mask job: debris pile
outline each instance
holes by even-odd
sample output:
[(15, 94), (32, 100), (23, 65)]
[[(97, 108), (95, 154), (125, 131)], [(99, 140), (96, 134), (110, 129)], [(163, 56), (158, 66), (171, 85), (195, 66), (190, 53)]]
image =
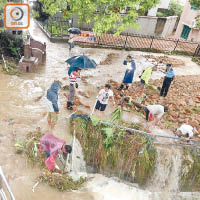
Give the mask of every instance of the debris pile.
[(38, 179), (43, 182), (54, 188), (58, 189), (59, 191), (63, 191), (76, 190), (80, 189), (86, 181), (86, 178), (85, 178), (79, 177), (81, 178), (77, 181), (75, 181), (71, 178), (73, 177), (66, 176), (65, 174), (55, 173), (51, 173), (50, 171), (46, 170), (44, 170), (42, 174)]
[(19, 75), (19, 73), (17, 67), (17, 66), (14, 62), (10, 61), (11, 62), (5, 61), (5, 62), (4, 64), (2, 60), (2, 63), (0, 61), (0, 64), (2, 64), (2, 69), (3, 72), (10, 75)]
[[(82, 106), (88, 109), (90, 109), (90, 106), (89, 105), (85, 105), (84, 102), (83, 104), (79, 97), (75, 96), (75, 98), (73, 102), (73, 111), (76, 111), (78, 106)], [(68, 98), (69, 94), (65, 93), (64, 94), (64, 95), (68, 101)], [(64, 106), (65, 106), (66, 109), (67, 107), (67, 103), (66, 102)], [(86, 95), (85, 93), (81, 93), (81, 94), (85, 94)]]
[(152, 62), (154, 62), (158, 64), (162, 64), (166, 65), (166, 64), (170, 63), (174, 66), (172, 67), (184, 66), (185, 64), (185, 62), (180, 59), (170, 57), (166, 56), (160, 56), (148, 55), (144, 55), (144, 57), (148, 60), (152, 60)]
[(71, 177), (66, 174), (61, 173), (61, 171), (55, 172), (50, 172), (50, 171), (46, 169), (45, 162), (46, 157), (44, 152), (39, 152), (40, 139), (43, 135), (43, 133), (41, 133), (40, 128), (37, 128), (37, 131), (28, 133), (23, 144), (22, 144), (18, 142), (15, 144), (17, 154), (20, 148), (25, 153), (28, 160), (33, 165), (39, 165), (43, 170), (42, 174), (38, 177), (37, 178), (38, 183), (43, 182), (61, 191), (76, 190), (80, 189), (85, 181), (86, 183), (86, 178), (79, 177), (81, 178), (75, 182)]
[(200, 93), (200, 76), (176, 76), (176, 80), (172, 83), (168, 93), (167, 97), (160, 97), (158, 87), (162, 87), (163, 79), (159, 80), (151, 80), (149, 86), (145, 89), (144, 94), (139, 86), (140, 82), (134, 83), (134, 87), (128, 90), (118, 91), (119, 84), (111, 80), (109, 82), (114, 92), (116, 101), (121, 104), (122, 96), (124, 99), (124, 106), (128, 107), (129, 110), (144, 112), (143, 108), (150, 104), (159, 104), (164, 105), (169, 107), (169, 111), (164, 115), (164, 119), (166, 123), (161, 123), (161, 128), (171, 128), (173, 129), (179, 127), (181, 123), (186, 123), (198, 129), (200, 128)]
[(99, 65), (107, 65), (111, 64), (113, 59), (119, 56), (119, 54), (115, 53), (111, 53), (109, 54), (108, 54), (105, 60), (100, 62)]

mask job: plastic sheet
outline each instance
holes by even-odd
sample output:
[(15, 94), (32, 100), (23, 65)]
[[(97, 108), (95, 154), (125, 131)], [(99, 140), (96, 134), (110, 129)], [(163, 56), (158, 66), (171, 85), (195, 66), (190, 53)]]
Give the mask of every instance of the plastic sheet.
[(58, 154), (61, 150), (62, 146), (66, 144), (67, 143), (63, 140), (54, 136), (55, 135), (49, 134), (45, 134), (40, 140), (40, 151), (42, 152), (46, 151), (50, 151), (50, 155), (53, 155), (55, 159), (56, 158)]

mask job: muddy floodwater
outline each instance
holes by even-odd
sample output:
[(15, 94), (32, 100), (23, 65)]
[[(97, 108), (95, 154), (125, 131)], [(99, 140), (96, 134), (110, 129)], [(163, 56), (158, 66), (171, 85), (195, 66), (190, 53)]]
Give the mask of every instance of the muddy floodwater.
[[(47, 46), (47, 58), (45, 66), (40, 66), (35, 73), (23, 74), (19, 76), (12, 76), (6, 75), (0, 72), (0, 163), (7, 178), (16, 200), (69, 200), (97, 200), (110, 199), (108, 200), (127, 199), (147, 200), (164, 199), (158, 194), (155, 196), (148, 191), (143, 191), (131, 186), (126, 185), (100, 175), (95, 175), (95, 178), (87, 186), (80, 191), (62, 192), (62, 193), (43, 184), (41, 184), (36, 188), (34, 194), (31, 190), (36, 181), (36, 177), (40, 174), (40, 170), (29, 165), (24, 157), (15, 153), (14, 145), (17, 140), (22, 141), (25, 135), (29, 132), (34, 130), (39, 126), (44, 134), (48, 129), (45, 112), (44, 97), (48, 88), (55, 79), (62, 80), (63, 84), (68, 84), (68, 81), (63, 81), (62, 78), (67, 76), (67, 66), (64, 61), (69, 58), (68, 47), (67, 43), (51, 43), (37, 26), (32, 22), (30, 32), (33, 37), (41, 41), (46, 42)], [(89, 56), (99, 63), (110, 53), (115, 53), (116, 55), (111, 65), (100, 65), (94, 70), (84, 70), (81, 75), (87, 77), (86, 83), (80, 82), (80, 91), (91, 90), (90, 98), (80, 96), (82, 102), (92, 107), (95, 101), (95, 97), (99, 89), (107, 80), (112, 79), (119, 82), (122, 80), (124, 71), (122, 64), (123, 60), (129, 53), (135, 57), (137, 68), (135, 80), (137, 80), (145, 65), (150, 65), (152, 64), (141, 56), (147, 54), (142, 52), (132, 52), (98, 49), (83, 49), (79, 47), (75, 47), (71, 55), (84, 54)], [(71, 113), (65, 110), (63, 106), (66, 99), (63, 95), (60, 95), (61, 111), (54, 133), (56, 136), (65, 139), (69, 144), (72, 138), (69, 134), (69, 122), (64, 118)], [(185, 60), (186, 65), (176, 70), (179, 75), (185, 74), (190, 64), (190, 70), (186, 73), (193, 74), (200, 74), (200, 69), (196, 64), (192, 63), (190, 58), (178, 57)], [(156, 73), (152, 75), (154, 79), (162, 77), (164, 74)], [(113, 106), (109, 105), (107, 111), (109, 114), (112, 110)], [(189, 196), (188, 199), (192, 199), (192, 195), (196, 196), (197, 194), (185, 194)], [(85, 112), (89, 113), (90, 109), (80, 108)]]

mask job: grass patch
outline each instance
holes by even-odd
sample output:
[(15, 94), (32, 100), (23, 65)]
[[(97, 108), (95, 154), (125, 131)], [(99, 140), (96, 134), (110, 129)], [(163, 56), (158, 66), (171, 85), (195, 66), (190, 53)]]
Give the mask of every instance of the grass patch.
[(85, 183), (86, 179), (81, 177), (78, 181), (74, 181), (71, 177), (61, 174), (57, 173), (50, 173), (50, 172), (46, 170), (46, 171), (42, 173), (42, 175), (38, 178), (43, 182), (52, 187), (57, 189), (62, 192), (63, 191), (76, 190), (80, 189), (83, 185)]
[(181, 191), (188, 192), (192, 192), (199, 191), (200, 179), (200, 156), (199, 158), (200, 150), (198, 149), (190, 149), (184, 148), (183, 158), (181, 170), (180, 179), (180, 187)]
[[(156, 152), (154, 146), (151, 141), (143, 135), (121, 129), (114, 127), (111, 134), (110, 127), (99, 123), (94, 126), (90, 120), (84, 120), (78, 117), (70, 121), (71, 131), (72, 134), (75, 127), (77, 137), (80, 142), (83, 149), (84, 154), (84, 158), (88, 166), (89, 166), (96, 170), (97, 172), (102, 173), (108, 176), (116, 176), (121, 179), (139, 183), (141, 185), (145, 185), (152, 176), (154, 171), (156, 158)], [(118, 124), (123, 126), (140, 130), (146, 130), (139, 124), (127, 124), (119, 122)], [(141, 150), (142, 148), (144, 152), (140, 154)]]

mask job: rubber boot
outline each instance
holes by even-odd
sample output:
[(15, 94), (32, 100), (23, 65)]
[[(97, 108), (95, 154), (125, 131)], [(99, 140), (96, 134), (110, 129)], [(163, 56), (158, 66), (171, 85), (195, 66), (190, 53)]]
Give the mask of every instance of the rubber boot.
[(73, 110), (72, 103), (71, 102), (67, 102), (67, 109), (69, 110)]
[(127, 84), (124, 90), (128, 90), (129, 86)]
[(123, 89), (124, 85), (122, 83), (121, 85), (117, 90), (121, 91)]

